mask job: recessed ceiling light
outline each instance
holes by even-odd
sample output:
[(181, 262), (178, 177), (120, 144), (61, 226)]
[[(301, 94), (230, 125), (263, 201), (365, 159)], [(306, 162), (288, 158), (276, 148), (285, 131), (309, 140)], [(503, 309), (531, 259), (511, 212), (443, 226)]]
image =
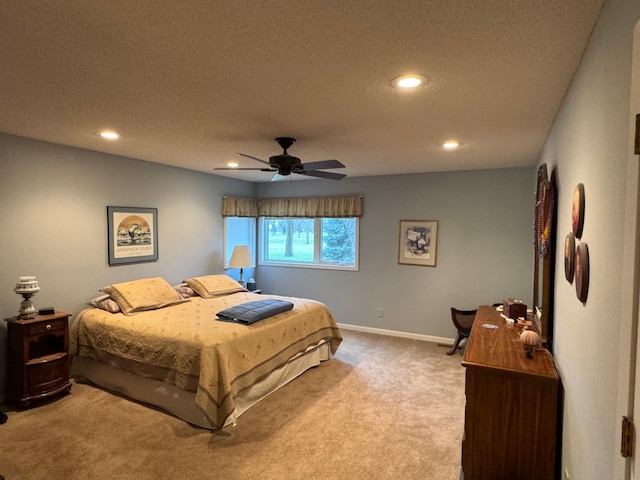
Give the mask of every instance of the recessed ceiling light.
[(410, 89), (414, 89), (425, 84), (426, 80), (425, 76), (419, 75), (407, 75), (403, 76), (397, 77), (392, 80), (392, 84), (397, 88), (404, 90)]
[(113, 131), (101, 131), (96, 134), (105, 139), (111, 140), (115, 140), (119, 138), (119, 134)]
[(449, 140), (442, 144), (442, 147), (448, 150), (453, 150), (458, 148), (461, 146), (460, 142), (459, 142), (455, 140)]
[(228, 161), (226, 165), (228, 166), (226, 167), (235, 168), (239, 166), (239, 165), (237, 161), (231, 160), (232, 161)]

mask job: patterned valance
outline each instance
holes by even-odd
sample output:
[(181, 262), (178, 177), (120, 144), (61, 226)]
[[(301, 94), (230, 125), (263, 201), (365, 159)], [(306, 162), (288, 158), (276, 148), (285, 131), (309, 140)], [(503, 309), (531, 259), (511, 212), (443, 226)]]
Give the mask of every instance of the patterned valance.
[(300, 217), (309, 218), (322, 217), (326, 218), (331, 217), (335, 218), (342, 217), (358, 217), (362, 215), (362, 196), (337, 196), (335, 197), (295, 198), (286, 198), (264, 199), (259, 201), (258, 215), (264, 217)]
[(223, 204), (222, 211), (223, 217), (291, 217), (314, 218), (331, 218), (358, 217), (362, 215), (362, 196), (336, 196), (334, 197), (292, 198), (279, 198), (258, 200), (245, 198), (223, 197)]
[(254, 199), (226, 197), (223, 197), (222, 213), (223, 217), (258, 217), (258, 201)]

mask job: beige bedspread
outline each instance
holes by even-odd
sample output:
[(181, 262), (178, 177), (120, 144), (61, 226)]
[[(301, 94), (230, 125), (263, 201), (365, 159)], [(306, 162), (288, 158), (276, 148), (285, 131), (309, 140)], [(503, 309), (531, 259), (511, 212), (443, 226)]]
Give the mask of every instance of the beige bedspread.
[[(331, 341), (331, 352), (335, 353), (342, 339), (332, 314), (324, 304), (313, 300), (241, 292), (217, 298), (206, 299), (196, 296), (190, 302), (128, 316), (118, 313), (114, 314), (95, 308), (86, 309), (78, 314), (70, 329), (70, 354), (93, 359), (136, 374), (168, 382), (188, 391), (196, 392), (196, 403), (202, 410), (214, 428), (220, 428), (235, 409), (234, 396), (243, 389), (250, 386), (300, 352), (324, 339)], [(292, 310), (260, 321), (250, 326), (218, 321), (215, 314), (227, 307), (263, 298), (277, 298), (290, 301), (295, 305)]]

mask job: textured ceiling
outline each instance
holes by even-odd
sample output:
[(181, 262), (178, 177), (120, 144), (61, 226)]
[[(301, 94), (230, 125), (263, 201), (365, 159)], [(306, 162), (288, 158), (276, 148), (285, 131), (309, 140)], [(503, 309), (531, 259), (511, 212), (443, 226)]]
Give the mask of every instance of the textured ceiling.
[[(0, 128), (1, 132), (212, 173), (240, 152), (265, 159), (281, 152), (273, 137), (290, 135), (298, 140), (289, 152), (307, 162), (337, 158), (348, 167), (339, 172), (354, 176), (527, 166), (534, 165), (605, 0), (255, 0), (249, 1), (171, 0), (0, 0)], [(417, 72), (428, 78), (427, 86), (414, 93), (398, 93), (389, 85), (392, 77)], [(251, 181), (269, 181), (272, 175), (264, 172), (215, 172)], [(460, 140), (464, 147), (454, 152), (444, 151), (439, 145), (450, 137)], [(123, 135), (118, 141), (104, 141), (95, 134), (106, 127)], [(257, 162), (240, 157), (241, 167), (260, 167)]]

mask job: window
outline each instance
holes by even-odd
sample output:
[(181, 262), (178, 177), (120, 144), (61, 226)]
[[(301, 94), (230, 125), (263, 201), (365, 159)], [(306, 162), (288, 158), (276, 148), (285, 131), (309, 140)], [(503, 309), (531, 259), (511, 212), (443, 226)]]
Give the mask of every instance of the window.
[(238, 245), (248, 245), (253, 258), (255, 259), (255, 251), (254, 253), (255, 243), (256, 219), (251, 217), (224, 217), (224, 267), (227, 268), (233, 252), (234, 247)]
[(278, 217), (260, 217), (260, 264), (299, 267), (351, 270), (358, 270), (358, 231), (359, 223), (357, 217), (343, 218), (300, 218)]

